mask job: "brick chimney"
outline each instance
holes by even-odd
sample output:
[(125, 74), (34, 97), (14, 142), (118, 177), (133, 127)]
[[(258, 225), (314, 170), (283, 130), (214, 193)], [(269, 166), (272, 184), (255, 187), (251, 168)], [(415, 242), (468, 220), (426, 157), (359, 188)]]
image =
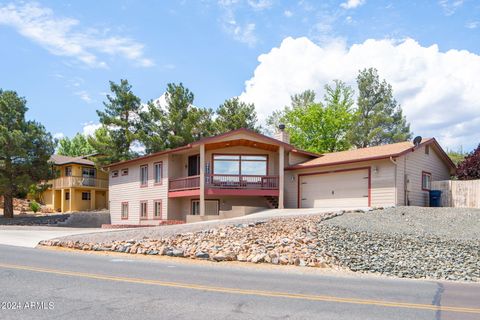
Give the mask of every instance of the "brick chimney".
[(278, 128), (274, 136), (274, 138), (281, 141), (289, 144), (290, 143), (290, 139), (289, 135), (285, 130), (285, 125), (283, 124), (279, 124)]

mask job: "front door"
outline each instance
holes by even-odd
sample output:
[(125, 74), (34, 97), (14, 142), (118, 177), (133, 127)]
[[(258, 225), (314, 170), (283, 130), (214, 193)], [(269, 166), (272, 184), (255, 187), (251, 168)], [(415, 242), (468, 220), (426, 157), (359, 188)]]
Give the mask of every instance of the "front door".
[(196, 154), (198, 155), (189, 156), (188, 159), (188, 176), (195, 176), (200, 174), (200, 155)]

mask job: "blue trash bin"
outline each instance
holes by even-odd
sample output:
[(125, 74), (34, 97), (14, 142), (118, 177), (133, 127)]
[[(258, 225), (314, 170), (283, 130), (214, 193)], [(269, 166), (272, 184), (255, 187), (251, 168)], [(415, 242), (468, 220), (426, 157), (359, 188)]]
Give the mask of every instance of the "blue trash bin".
[(430, 207), (441, 207), (441, 197), (442, 191), (440, 190), (430, 190), (429, 193), (429, 203)]

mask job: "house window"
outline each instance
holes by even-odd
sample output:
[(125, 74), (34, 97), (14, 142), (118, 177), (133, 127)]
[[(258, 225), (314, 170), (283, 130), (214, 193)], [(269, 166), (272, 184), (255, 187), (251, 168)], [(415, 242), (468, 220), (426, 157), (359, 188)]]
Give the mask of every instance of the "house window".
[(140, 204), (140, 219), (146, 219), (148, 218), (147, 205), (147, 201), (141, 201)]
[(162, 184), (163, 172), (163, 163), (161, 162), (159, 162), (154, 164), (154, 174), (155, 184), (159, 185)]
[(70, 200), (70, 192), (65, 192), (65, 200)]
[(148, 182), (148, 166), (146, 165), (144, 165), (140, 167), (140, 182), (141, 186), (147, 186)]
[(267, 168), (268, 156), (264, 155), (213, 155), (213, 166), (214, 174), (239, 175), (267, 175)]
[(89, 192), (82, 192), (82, 200), (91, 200), (91, 193)]
[(65, 176), (72, 176), (72, 168), (71, 166), (67, 166), (66, 168), (65, 166)]
[(119, 176), (119, 174), (118, 170), (115, 170), (111, 172), (112, 179), (113, 178), (115, 178)]
[(200, 201), (198, 200), (192, 200), (191, 205), (191, 215), (200, 215)]
[(422, 190), (427, 191), (431, 190), (431, 185), (432, 177), (431, 173), (426, 172), (422, 172)]
[(129, 211), (128, 202), (123, 202), (121, 205), (121, 219), (128, 219), (128, 215)]
[(428, 145), (426, 146), (425, 147), (425, 154), (428, 155), (429, 155), (430, 146)]
[(85, 186), (95, 186), (96, 169), (91, 167), (83, 167), (82, 170), (82, 185)]
[[(219, 213), (219, 200), (205, 200), (205, 214), (208, 215), (218, 215)], [(192, 200), (191, 205), (191, 215), (200, 215), (200, 200)]]
[(121, 172), (122, 177), (123, 176), (127, 176), (129, 171), (128, 172), (128, 168), (124, 169), (122, 169)]
[(155, 201), (154, 202), (154, 219), (161, 219), (162, 211), (162, 202), (161, 200), (157, 200)]

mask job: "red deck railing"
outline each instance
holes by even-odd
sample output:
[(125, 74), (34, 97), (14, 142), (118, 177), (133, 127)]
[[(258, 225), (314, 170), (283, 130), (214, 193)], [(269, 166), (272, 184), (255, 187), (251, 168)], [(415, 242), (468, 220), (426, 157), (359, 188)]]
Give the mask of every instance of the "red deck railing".
[(171, 179), (169, 181), (169, 191), (176, 191), (187, 190), (198, 189), (200, 186), (200, 176), (196, 175), (198, 176), (192, 176), (183, 178)]
[(207, 188), (230, 189), (263, 189), (274, 190), (278, 189), (278, 176), (250, 175), (239, 175), (217, 174), (213, 174), (211, 175), (206, 175), (206, 179), (205, 183)]
[[(279, 176), (249, 175), (240, 175), (218, 174), (210, 174), (205, 176), (205, 188), (222, 189), (249, 189), (272, 190), (278, 190), (279, 180)], [(177, 191), (198, 189), (200, 186), (200, 176), (192, 176), (190, 177), (171, 179), (169, 182), (169, 191)]]

